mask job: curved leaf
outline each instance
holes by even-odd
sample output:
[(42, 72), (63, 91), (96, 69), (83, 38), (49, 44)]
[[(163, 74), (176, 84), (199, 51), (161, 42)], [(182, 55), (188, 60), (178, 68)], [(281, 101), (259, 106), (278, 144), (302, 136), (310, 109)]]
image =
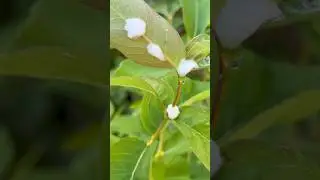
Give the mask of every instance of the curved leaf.
[(189, 106), (195, 103), (206, 99), (210, 97), (210, 90), (205, 90), (207, 91), (204, 91), (194, 96), (187, 100), (181, 105), (180, 105), (181, 107), (188, 106)]
[(187, 55), (185, 56), (189, 59), (193, 59), (198, 62), (199, 61), (210, 55), (210, 36), (209, 36), (205, 34), (201, 34), (195, 37), (190, 41), (188, 43), (186, 46), (186, 49)]
[[(110, 46), (117, 49), (121, 52), (127, 57), (135, 61), (140, 64), (157, 67), (168, 67), (177, 66), (180, 60), (185, 57), (184, 44), (178, 33), (168, 22), (155, 12), (142, 0), (111, 0), (110, 5)], [(125, 30), (124, 29), (125, 23), (125, 19), (137, 17), (142, 19), (147, 23), (146, 32), (145, 36), (149, 39), (154, 43), (158, 44), (162, 49), (164, 53), (170, 60), (166, 61), (160, 61), (155, 58), (147, 53), (146, 49), (148, 42), (144, 38), (140, 38), (136, 40), (132, 40), (128, 38)]]
[(200, 129), (206, 131), (204, 132), (199, 129), (196, 129), (191, 127), (183, 122), (178, 122), (172, 121), (172, 122), (179, 130), (183, 135), (185, 138), (189, 143), (194, 153), (207, 169), (210, 171), (210, 140), (209, 138), (210, 134), (206, 132), (209, 132), (210, 126), (206, 126), (206, 129)]
[(135, 138), (125, 138), (123, 139), (122, 139), (111, 147), (110, 158), (110, 179), (113, 180), (133, 180), (135, 175), (135, 173), (143, 156), (147, 149), (146, 144), (142, 141), (139, 140)]
[(128, 76), (147, 77), (151, 77), (158, 78), (164, 76), (169, 72), (171, 71), (170, 69), (156, 68), (152, 67), (148, 67), (138, 64), (131, 60), (124, 60), (115, 71), (113, 75), (114, 76)]
[(254, 118), (248, 123), (244, 126), (234, 132), (233, 132), (221, 139), (221, 143), (229, 143), (236, 140), (243, 139), (248, 139), (253, 138), (263, 131), (272, 126), (280, 123), (291, 123), (295, 122), (315, 113), (320, 110), (320, 90), (309, 90), (311, 91), (306, 91), (292, 98), (286, 100), (280, 104), (258, 115)]
[(143, 91), (147, 92), (157, 97), (157, 93), (155, 91), (152, 87), (152, 86), (147, 83), (147, 82), (142, 79), (137, 77), (132, 77), (123, 76), (119, 77), (115, 77), (111, 78), (110, 83), (111, 86), (118, 86), (134, 88), (139, 89)]

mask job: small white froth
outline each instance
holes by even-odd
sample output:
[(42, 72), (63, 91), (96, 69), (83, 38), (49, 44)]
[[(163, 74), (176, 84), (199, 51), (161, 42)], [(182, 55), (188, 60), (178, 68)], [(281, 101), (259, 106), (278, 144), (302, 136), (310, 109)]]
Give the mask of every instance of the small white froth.
[(131, 39), (134, 39), (140, 37), (145, 34), (146, 30), (146, 22), (139, 18), (128, 18), (127, 20), (126, 18), (126, 23), (124, 28), (127, 32), (127, 36)]
[(192, 59), (190, 60), (182, 59), (179, 64), (177, 71), (180, 77), (184, 77), (185, 76), (194, 69), (199, 67), (197, 63), (193, 60)]
[(151, 44), (148, 44), (147, 49), (148, 53), (153, 56), (162, 61), (165, 61), (165, 57), (159, 45), (153, 43), (149, 43)]
[(169, 119), (173, 120), (177, 118), (179, 116), (180, 112), (179, 108), (177, 107), (179, 106), (172, 106), (172, 104), (168, 105), (166, 110), (167, 112), (167, 116), (168, 114)]

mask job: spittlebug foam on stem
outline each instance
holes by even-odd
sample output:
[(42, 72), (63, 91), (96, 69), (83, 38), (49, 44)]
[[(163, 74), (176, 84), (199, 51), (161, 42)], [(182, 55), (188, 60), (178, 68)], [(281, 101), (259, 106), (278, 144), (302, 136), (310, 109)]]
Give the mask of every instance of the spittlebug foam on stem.
[(184, 77), (185, 76), (194, 69), (198, 68), (199, 67), (197, 63), (194, 60), (190, 59), (191, 60), (182, 59), (179, 64), (178, 69), (177, 67), (177, 71), (180, 77)]
[(153, 56), (162, 61), (165, 61), (165, 57), (163, 52), (159, 45), (153, 43), (149, 43), (147, 46), (147, 50), (149, 54)]
[(167, 107), (166, 111), (167, 111), (168, 118), (172, 120), (176, 119), (179, 115), (180, 114), (180, 110), (179, 110), (178, 106), (174, 106), (171, 104), (170, 103)]

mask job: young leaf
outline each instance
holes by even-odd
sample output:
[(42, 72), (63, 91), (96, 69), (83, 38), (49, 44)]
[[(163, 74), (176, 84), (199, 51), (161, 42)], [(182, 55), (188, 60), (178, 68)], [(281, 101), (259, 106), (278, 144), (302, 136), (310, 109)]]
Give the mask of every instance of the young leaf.
[(139, 140), (135, 138), (124, 138), (112, 146), (110, 154), (110, 166), (111, 164), (110, 171), (110, 179), (115, 180), (134, 180), (136, 171), (143, 156), (147, 149), (146, 145), (144, 142)]
[(108, 68), (108, 63), (104, 60), (93, 55), (77, 51), (69, 51), (59, 48), (54, 47), (50, 48), (37, 47), (35, 48), (30, 48), (23, 50), (3, 55), (0, 55), (0, 75), (19, 76), (33, 77), (37, 78), (54, 79), (61, 79), (74, 82), (78, 82), (103, 87), (108, 85), (108, 74), (104, 72), (106, 72)]
[[(209, 134), (207, 133), (202, 132), (191, 127), (183, 122), (179, 121), (175, 122), (176, 121), (172, 121), (172, 122), (179, 130), (183, 135), (185, 138), (189, 143), (194, 153), (208, 170), (210, 171), (210, 143)], [(207, 125), (207, 129), (211, 128)], [(208, 132), (207, 130), (204, 132)]]
[(188, 43), (186, 46), (186, 50), (187, 54), (186, 57), (189, 59), (193, 59), (197, 62), (198, 62), (206, 57), (210, 55), (210, 36), (209, 36), (205, 34), (201, 34), (195, 37), (190, 41)]
[(206, 90), (206, 91), (201, 92), (187, 100), (180, 105), (180, 107), (189, 106), (195, 103), (206, 99), (210, 97), (210, 90)]
[(183, 18), (187, 34), (188, 34), (189, 38), (192, 38), (199, 34), (204, 33), (204, 32), (210, 21), (210, 0), (179, 0), (182, 4), (183, 10)]
[(147, 92), (157, 97), (157, 93), (155, 91), (146, 81), (142, 79), (137, 77), (132, 77), (122, 76), (120, 77), (115, 77), (111, 78), (110, 83), (111, 86), (118, 86), (134, 88), (141, 90), (145, 92)]
[[(110, 44), (111, 48), (116, 48), (128, 58), (133, 60), (140, 64), (155, 67), (176, 67), (181, 59), (185, 57), (184, 44), (178, 33), (168, 22), (155, 12), (142, 0), (111, 0), (110, 5)], [(128, 18), (141, 18), (146, 24), (146, 31), (145, 36), (135, 40), (128, 39), (127, 33), (124, 29), (125, 25), (125, 20)], [(154, 43), (160, 46), (166, 57), (167, 62), (158, 60), (147, 52), (146, 48), (149, 43), (146, 38), (150, 40)]]
[(221, 143), (229, 143), (236, 140), (253, 138), (263, 131), (271, 127), (271, 126), (283, 123), (292, 123), (302, 119), (320, 110), (320, 90), (309, 90), (311, 91), (306, 91), (292, 98), (288, 99), (284, 101), (280, 104), (258, 115), (254, 118), (248, 123), (244, 126), (221, 139)]

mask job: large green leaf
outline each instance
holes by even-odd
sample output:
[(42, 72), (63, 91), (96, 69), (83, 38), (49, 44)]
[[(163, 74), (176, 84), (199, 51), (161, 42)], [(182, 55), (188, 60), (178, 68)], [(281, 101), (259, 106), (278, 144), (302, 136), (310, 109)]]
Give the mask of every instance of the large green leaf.
[(134, 180), (136, 171), (143, 156), (147, 149), (146, 144), (142, 141), (139, 140), (135, 138), (126, 138), (122, 139), (111, 147), (110, 162), (111, 167), (110, 168), (110, 179), (113, 180)]
[(157, 94), (150, 84), (149, 84), (144, 80), (140, 78), (136, 77), (124, 76), (120, 76), (122, 77), (115, 77), (111, 78), (110, 83), (111, 86), (120, 86), (130, 88), (135, 88), (141, 90), (145, 92), (147, 92), (157, 97)]
[(107, 87), (109, 80), (107, 71), (108, 67), (108, 63), (103, 59), (99, 58), (92, 54), (76, 51), (72, 51), (66, 50), (59, 48), (48, 48), (38, 47), (36, 48), (31, 48), (3, 55), (0, 55), (0, 75), (19, 76), (34, 77), (38, 78), (53, 79), (61, 79), (69, 81), (78, 82), (98, 86)]
[(187, 141), (188, 141), (194, 153), (208, 170), (210, 170), (210, 137), (208, 133), (207, 133), (210, 126), (206, 126), (208, 127), (206, 129), (202, 128), (201, 129), (205, 131), (200, 131), (200, 129), (196, 129), (193, 128), (183, 122), (177, 121), (179, 122), (172, 121), (172, 122), (179, 130), (183, 135)]
[(227, 139), (221, 139), (223, 143), (234, 141), (240, 139), (246, 139), (253, 138), (263, 131), (275, 125), (283, 123), (291, 123), (295, 122), (315, 113), (320, 110), (320, 90), (309, 90), (311, 91), (306, 91), (292, 98), (288, 99), (284, 101), (280, 104), (268, 110), (263, 112), (258, 115), (245, 125), (236, 131), (231, 133), (225, 137)]
[(186, 31), (190, 39), (191, 38), (192, 38), (199, 34), (203, 33), (210, 22), (210, 0), (179, 0), (182, 4), (183, 10), (183, 18)]
[[(165, 163), (171, 162), (175, 157), (179, 156), (191, 151), (192, 149), (188, 141), (187, 142), (185, 138), (180, 132), (180, 131), (175, 128), (168, 128), (168, 129), (165, 134), (165, 145), (164, 143), (165, 150), (164, 159)], [(194, 105), (195, 106), (190, 106), (181, 108), (181, 113), (179, 116), (177, 121), (182, 122), (193, 128), (197, 129), (201, 127), (206, 126), (210, 123), (210, 108), (206, 106), (202, 106)], [(203, 133), (207, 133), (207, 132), (204, 127)]]
[(190, 180), (189, 162), (184, 158), (182, 158), (178, 156), (173, 161), (168, 164), (165, 164), (163, 160), (155, 160), (152, 165), (152, 180)]
[(129, 60), (124, 60), (115, 71), (113, 75), (114, 76), (130, 76), (147, 77), (151, 77), (158, 78), (164, 76), (169, 72), (172, 70), (168, 69), (158, 68), (153, 67), (149, 67), (138, 64), (133, 61)]
[[(110, 5), (110, 44), (111, 48), (115, 48), (122, 52), (126, 57), (131, 59), (141, 64), (149, 66), (160, 67), (168, 67), (177, 66), (180, 60), (185, 57), (184, 43), (175, 29), (164, 19), (159, 15), (150, 7), (142, 0), (111, 0)], [(124, 31), (125, 21), (128, 18), (139, 18), (143, 19), (146, 23), (146, 32), (145, 36), (149, 39), (154, 43), (158, 44), (162, 49), (164, 53), (170, 60), (164, 62), (158, 60), (146, 52), (146, 48), (148, 43), (144, 38), (133, 40), (129, 39), (125, 30)]]
[(228, 145), (223, 148), (223, 154), (225, 155), (226, 159), (221, 169), (214, 178), (218, 180), (228, 180), (239, 179), (254, 180), (259, 179), (263, 180), (278, 179), (288, 179), (295, 180), (306, 179), (315, 180), (320, 178), (320, 174), (319, 167), (315, 163), (311, 161), (306, 159), (292, 149), (288, 148), (284, 149), (276, 147), (273, 147), (267, 144), (260, 142), (249, 140), (242, 140), (235, 142)]
[(14, 44), (14, 48), (23, 48), (31, 46), (61, 46), (69, 48), (85, 50), (85, 51), (95, 53), (105, 57), (105, 52), (108, 45), (105, 40), (105, 36), (107, 24), (107, 17), (103, 11), (96, 10), (87, 5), (81, 0), (73, 0), (69, 1), (59, 0), (48, 0), (44, 1), (37, 1), (33, 8), (31, 9), (30, 14), (24, 25), (20, 31)]

